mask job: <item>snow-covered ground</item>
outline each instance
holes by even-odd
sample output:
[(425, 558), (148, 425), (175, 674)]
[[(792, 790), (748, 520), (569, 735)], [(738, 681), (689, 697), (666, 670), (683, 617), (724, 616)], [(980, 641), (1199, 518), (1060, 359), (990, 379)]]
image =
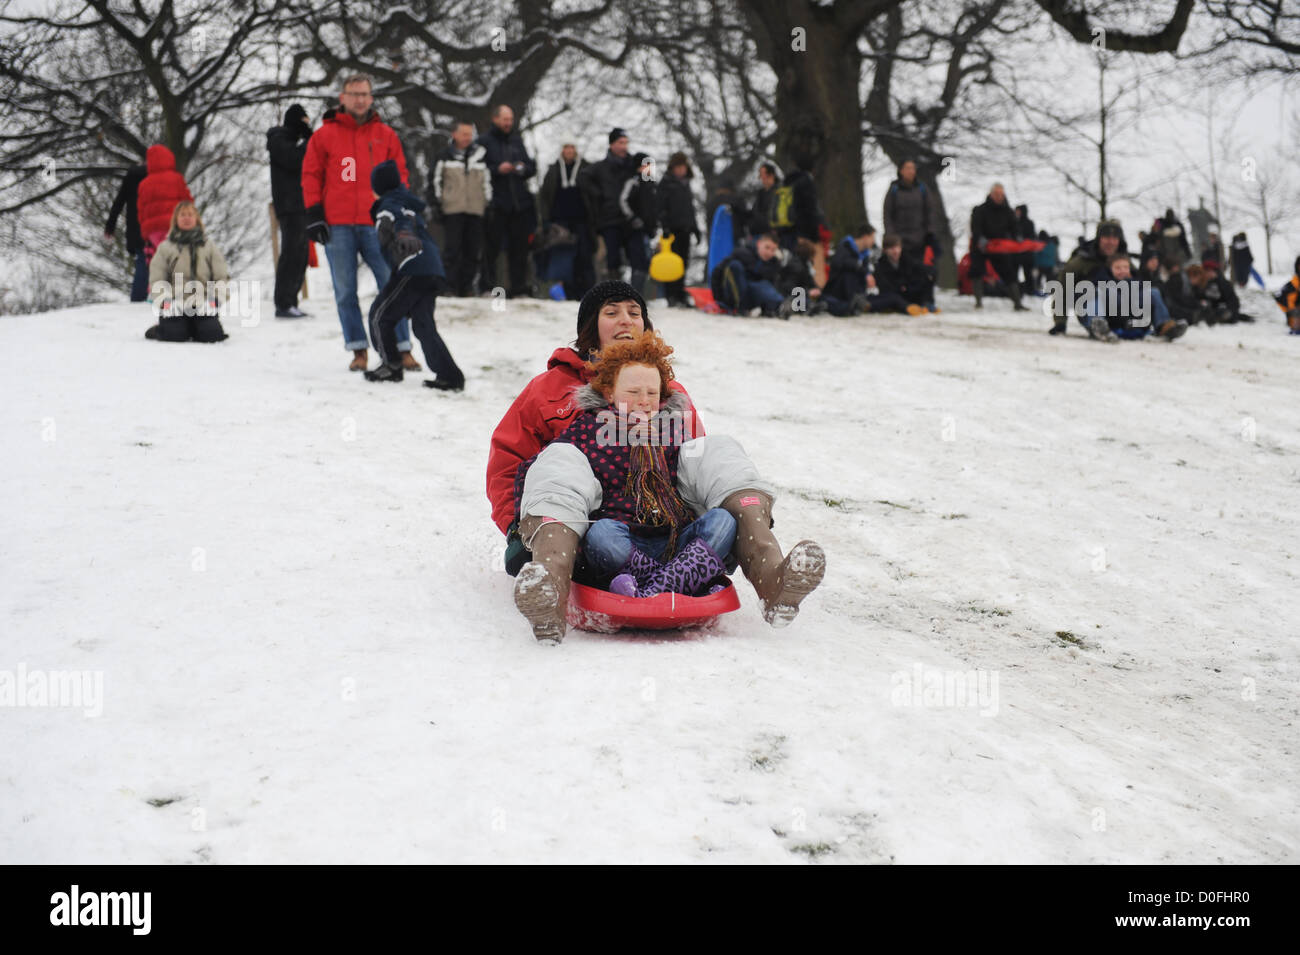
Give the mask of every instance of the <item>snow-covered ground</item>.
[(1, 321), (3, 429), (0, 679), (85, 670), (103, 681), (99, 706), (0, 707), (0, 859), (9, 862), (805, 862), (1300, 862), (1297, 738), (1300, 598), (1300, 343), (1262, 292), (1245, 297), (1258, 325), (1192, 329), (1182, 341), (1107, 345), (1045, 335), (1046, 322), (994, 301), (983, 314), (946, 297), (939, 316), (763, 321), (652, 309), (709, 432), (736, 434), (780, 490), (776, 531), (786, 545), (809, 536), (828, 551), (827, 579), (788, 630), (765, 627), (748, 584), (737, 578), (744, 606), (707, 632), (605, 636), (572, 631), (561, 647), (539, 647), (513, 607), (483, 489), (489, 434), (510, 401), (575, 329), (573, 304), (441, 300), (438, 323), (470, 380), (460, 396), (405, 384), (375, 386), (350, 373), (329, 294), (304, 303), (315, 319), (240, 327), (219, 347), (146, 342), (144, 306), (98, 305)]

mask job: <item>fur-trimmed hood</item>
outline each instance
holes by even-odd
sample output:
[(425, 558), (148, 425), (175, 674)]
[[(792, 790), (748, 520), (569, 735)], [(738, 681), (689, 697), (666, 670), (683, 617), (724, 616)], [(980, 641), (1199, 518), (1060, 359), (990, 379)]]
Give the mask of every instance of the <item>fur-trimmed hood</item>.
[[(589, 383), (573, 390), (573, 405), (581, 412), (597, 411), (609, 406), (610, 402)], [(683, 417), (692, 411), (691, 402), (683, 391), (672, 389), (668, 397), (660, 406), (660, 411), (672, 412)]]

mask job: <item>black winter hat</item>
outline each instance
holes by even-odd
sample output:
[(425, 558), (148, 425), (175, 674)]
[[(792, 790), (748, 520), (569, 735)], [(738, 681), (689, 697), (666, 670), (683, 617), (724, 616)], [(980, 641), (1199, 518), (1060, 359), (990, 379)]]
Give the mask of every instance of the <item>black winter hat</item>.
[(302, 105), (295, 103), (288, 108), (284, 117), (284, 126), (291, 127), (301, 124), (307, 120), (307, 113)]
[(608, 142), (612, 145), (618, 138), (627, 138), (628, 134), (623, 128), (615, 127), (609, 132)]
[(389, 159), (375, 166), (371, 174), (371, 183), (373, 191), (381, 196), (394, 189), (398, 188), (402, 185), (399, 171), (395, 160)]
[(647, 328), (650, 328), (647, 308), (643, 296), (627, 283), (616, 280), (610, 280), (597, 284), (584, 295), (579, 306), (577, 321), (577, 336), (580, 341), (586, 329), (596, 322), (600, 309), (608, 302), (634, 301), (639, 305)]

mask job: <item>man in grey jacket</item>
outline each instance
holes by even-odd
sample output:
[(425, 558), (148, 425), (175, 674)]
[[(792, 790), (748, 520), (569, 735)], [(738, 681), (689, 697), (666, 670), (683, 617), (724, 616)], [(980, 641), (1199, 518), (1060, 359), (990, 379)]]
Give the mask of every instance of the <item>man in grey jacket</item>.
[(445, 237), (443, 249), (449, 295), (468, 297), (473, 295), (473, 285), (481, 254), (484, 215), (492, 196), (491, 178), (485, 162), (486, 148), (475, 141), (475, 126), (467, 121), (459, 121), (453, 130), (450, 144), (438, 157), (431, 176), (431, 204), (433, 215), (441, 218)]

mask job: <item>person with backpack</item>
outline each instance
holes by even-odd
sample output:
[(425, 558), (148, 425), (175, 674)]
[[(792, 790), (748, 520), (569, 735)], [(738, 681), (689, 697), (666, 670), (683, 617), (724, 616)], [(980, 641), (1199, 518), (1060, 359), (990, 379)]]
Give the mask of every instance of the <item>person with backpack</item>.
[(478, 270), (483, 243), (484, 217), (492, 196), (492, 183), (487, 164), (487, 152), (483, 144), (475, 142), (475, 126), (468, 121), (462, 120), (455, 124), (449, 144), (437, 157), (430, 179), (432, 196), (430, 216), (440, 219), (443, 229), (448, 292), (457, 297), (468, 297), (474, 295), (474, 280)]
[(763, 234), (772, 229), (771, 215), (776, 190), (782, 183), (782, 172), (773, 160), (764, 160), (759, 166), (756, 174), (759, 186), (750, 207), (747, 225), (748, 235), (755, 236)]
[(301, 187), (301, 172), (308, 142), (314, 133), (304, 108), (295, 102), (285, 112), (283, 125), (267, 130), (267, 145), (270, 161), (272, 202), (280, 232), (279, 257), (276, 266), (273, 298), (276, 318), (301, 318), (307, 315), (298, 308), (298, 295), (303, 282), (309, 259), (309, 243), (306, 233), (306, 216)]
[(396, 325), (407, 316), (435, 378), (424, 381), (424, 386), (445, 391), (462, 391), (466, 380), (437, 330), (434, 317), (437, 296), (446, 279), (439, 250), (429, 233), (422, 216), (426, 204), (405, 187), (395, 160), (387, 160), (372, 169), (370, 181), (376, 199), (370, 210), (379, 244), (391, 263), (390, 277), (372, 304), (369, 315), (370, 333), (382, 362), (377, 368), (364, 373), (365, 380), (375, 382), (402, 382), (404, 375), (402, 353), (397, 348)]
[[(747, 312), (757, 307), (765, 317), (781, 317), (785, 298), (776, 287), (782, 263), (779, 244), (774, 234), (768, 233), (756, 238), (752, 245), (745, 243), (736, 247), (730, 255), (716, 266), (711, 277), (711, 286), (716, 303), (734, 312)], [(789, 318), (788, 312), (783, 316)]]
[(149, 172), (144, 164), (130, 166), (124, 177), (109, 212), (103, 235), (106, 243), (111, 243), (115, 235), (118, 220), (125, 209), (126, 234), (125, 241), (126, 250), (135, 263), (129, 301), (140, 302), (147, 300), (149, 289), (149, 262), (145, 254), (145, 248), (138, 215), (138, 187)]

